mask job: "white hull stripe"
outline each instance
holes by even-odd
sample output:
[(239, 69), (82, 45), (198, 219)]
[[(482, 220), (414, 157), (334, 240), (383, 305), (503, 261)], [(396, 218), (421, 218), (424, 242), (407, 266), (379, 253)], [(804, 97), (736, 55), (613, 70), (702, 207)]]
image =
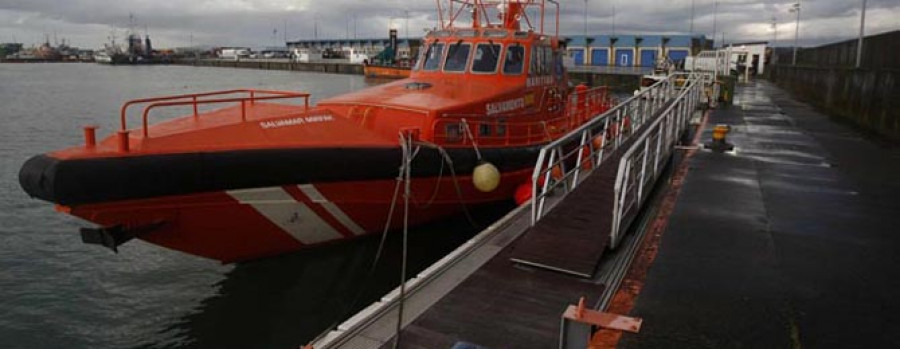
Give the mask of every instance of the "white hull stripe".
[(354, 234), (357, 235), (361, 235), (365, 234), (365, 230), (363, 229), (335, 204), (327, 200), (322, 193), (317, 190), (314, 185), (309, 184), (297, 185), (301, 191), (310, 198), (313, 203), (319, 204), (344, 226)]
[(296, 200), (281, 187), (225, 191), (229, 195), (243, 204), (251, 206), (259, 213), (303, 244), (311, 244), (339, 239), (344, 237), (330, 225), (321, 218), (305, 204)]

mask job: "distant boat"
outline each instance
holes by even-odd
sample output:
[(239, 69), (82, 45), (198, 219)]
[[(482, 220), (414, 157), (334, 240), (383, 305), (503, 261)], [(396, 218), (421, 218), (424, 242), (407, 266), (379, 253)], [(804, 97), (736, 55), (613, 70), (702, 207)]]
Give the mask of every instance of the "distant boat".
[(94, 56), (94, 60), (98, 63), (103, 64), (121, 65), (128, 64), (149, 64), (170, 63), (170, 57), (167, 55), (161, 55), (153, 51), (150, 37), (147, 34), (143, 40), (134, 28), (134, 15), (130, 16), (131, 26), (126, 37), (126, 46), (122, 47), (116, 43), (114, 31), (110, 36), (110, 43), (106, 44), (103, 49), (97, 51)]
[(103, 64), (112, 64), (112, 57), (104, 50), (99, 50), (94, 53), (93, 59), (94, 57), (95, 62)]

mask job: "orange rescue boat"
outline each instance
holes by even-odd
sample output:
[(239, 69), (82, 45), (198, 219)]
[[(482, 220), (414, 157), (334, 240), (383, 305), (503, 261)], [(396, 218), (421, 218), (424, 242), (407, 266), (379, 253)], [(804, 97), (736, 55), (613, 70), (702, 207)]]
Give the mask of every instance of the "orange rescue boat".
[[(611, 107), (604, 87), (575, 91), (570, 88), (562, 61), (564, 50), (558, 38), (558, 24), (553, 35), (544, 32), (544, 7), (555, 4), (557, 22), (560, 8), (553, 0), (452, 0), (449, 18), (441, 18), (442, 27), (427, 34), (419, 57), (408, 78), (322, 101), (310, 107), (307, 94), (281, 91), (236, 90), (145, 99), (126, 102), (121, 109), (121, 130), (98, 142), (91, 127), (85, 128), (85, 144), (32, 157), (20, 169), (20, 184), (29, 195), (57, 204), (58, 210), (98, 224), (99, 228), (82, 229), (82, 240), (114, 248), (134, 237), (183, 252), (227, 262), (243, 261), (293, 251), (383, 231), (391, 211), (401, 157), (400, 135), (412, 137), (419, 148), (412, 162), (410, 224), (418, 224), (459, 212), (463, 207), (512, 199), (518, 185), (529, 180), (540, 148)], [(500, 184), (491, 190), (477, 189), (472, 180), (473, 169), (482, 162), (492, 163), (500, 171)], [(150, 125), (153, 110), (175, 106), (193, 106), (193, 114)], [(143, 105), (141, 126), (129, 129), (128, 111)], [(231, 104), (210, 112), (199, 112), (201, 105)], [(399, 228), (401, 210), (396, 209), (390, 228)], [(535, 7), (541, 18), (528, 18), (525, 8)], [(463, 13), (471, 25), (457, 26)], [(297, 99), (305, 103), (275, 103), (287, 99)]]

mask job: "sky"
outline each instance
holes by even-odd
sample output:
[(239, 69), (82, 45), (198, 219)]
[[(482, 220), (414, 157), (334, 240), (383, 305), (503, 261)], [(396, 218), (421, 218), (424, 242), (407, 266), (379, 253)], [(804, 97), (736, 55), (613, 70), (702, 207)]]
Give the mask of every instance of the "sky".
[[(113, 36), (121, 43), (133, 15), (139, 33), (149, 33), (157, 48), (191, 46), (283, 46), (285, 40), (320, 38), (386, 37), (389, 26), (397, 27), (401, 36), (420, 37), (425, 29), (437, 26), (437, 14), (433, 0), (94, 0), (0, 0), (0, 42), (17, 41), (28, 45), (42, 43), (46, 36), (51, 42), (65, 40), (73, 46), (84, 48), (99, 48)], [(793, 45), (796, 14), (789, 11), (795, 0), (586, 0), (559, 0), (561, 4), (561, 34), (583, 34), (586, 12), (588, 33), (593, 34), (667, 34), (690, 33), (693, 21), (693, 33), (712, 36), (715, 23), (716, 41), (720, 43), (723, 33), (727, 42), (770, 41), (777, 37), (777, 46)], [(853, 38), (858, 35), (862, 0), (802, 0), (800, 46), (813, 46)], [(867, 0), (866, 34), (900, 30), (900, 0)], [(773, 17), (776, 23), (777, 33), (773, 30)]]

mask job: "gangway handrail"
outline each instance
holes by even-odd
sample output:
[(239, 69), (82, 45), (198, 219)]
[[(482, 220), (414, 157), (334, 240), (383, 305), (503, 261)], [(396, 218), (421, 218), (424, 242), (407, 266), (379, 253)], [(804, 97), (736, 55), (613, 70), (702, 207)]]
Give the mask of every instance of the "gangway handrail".
[[(613, 190), (612, 226), (610, 230), (610, 247), (614, 248), (619, 240), (620, 234), (629, 224), (621, 218), (641, 203), (645, 196), (644, 186), (652, 183), (657, 177), (662, 168), (661, 163), (671, 152), (677, 137), (685, 128), (705, 91), (705, 87), (714, 83), (712, 74), (679, 72), (667, 76), (646, 90), (640, 92), (618, 105), (542, 148), (532, 174), (532, 226), (543, 217), (545, 200), (557, 189), (563, 189), (563, 196), (574, 190), (587, 174), (601, 166), (617, 166), (616, 179)], [(607, 154), (617, 151), (624, 144), (628, 144), (617, 163), (605, 164)], [(629, 180), (634, 180), (629, 171), (632, 164), (640, 166), (636, 170), (641, 182), (633, 187), (628, 187)], [(638, 197), (634, 202), (624, 200), (635, 196), (632, 191), (637, 192)], [(627, 121), (631, 122), (631, 130), (623, 129)], [(641, 160), (639, 164), (633, 159), (636, 155)]]
[[(541, 148), (531, 177), (532, 183), (531, 224), (534, 225), (542, 217), (546, 196), (557, 188), (562, 187), (566, 194), (578, 185), (583, 167), (597, 168), (606, 158), (605, 154), (613, 151), (631, 137), (631, 130), (639, 129), (655, 111), (666, 104), (672, 97), (675, 86), (674, 74), (662, 79), (645, 90), (641, 91), (597, 116), (590, 117), (588, 121), (559, 138)], [(566, 163), (574, 156), (578, 157), (572, 169), (566, 170)], [(565, 145), (571, 145), (578, 141), (575, 150), (562, 151)], [(597, 137), (601, 138), (601, 147), (595, 146)], [(554, 171), (559, 175), (551, 181)], [(584, 148), (589, 150), (587, 160)]]
[[(196, 119), (200, 114), (197, 106), (201, 105), (227, 103), (242, 103), (242, 120), (246, 122), (246, 104), (249, 100), (251, 105), (262, 100), (304, 98), (304, 108), (309, 110), (309, 100), (310, 94), (306, 93), (287, 91), (255, 89), (236, 89), (218, 91), (147, 98), (137, 99), (127, 101), (121, 106), (120, 117), (121, 131), (127, 132), (127, 111), (132, 106), (150, 103), (144, 107), (142, 114), (142, 137), (148, 137), (148, 118), (150, 110), (161, 107), (193, 105), (193, 115)], [(235, 95), (236, 94), (248, 94), (245, 96), (228, 98), (200, 99), (205, 97)]]
[[(610, 230), (610, 247), (615, 248), (621, 238), (621, 233), (627, 229), (629, 223), (622, 220), (633, 209), (639, 208), (648, 195), (648, 191), (644, 191), (644, 186), (653, 183), (661, 171), (660, 161), (666, 159), (673, 151), (677, 136), (684, 131), (703, 94), (703, 88), (713, 82), (712, 75), (694, 73), (689, 75), (677, 97), (661, 111), (659, 117), (640, 135), (635, 140), (619, 160), (616, 179), (613, 189), (614, 194), (612, 218)], [(633, 181), (631, 172), (635, 161), (640, 161), (640, 170)], [(651, 153), (653, 154), (652, 164), (653, 170), (648, 172), (648, 161)], [(654, 149), (650, 148), (653, 137), (655, 137)], [(633, 200), (625, 202), (630, 192)], [(635, 159), (635, 154), (640, 151), (638, 155), (639, 160)], [(633, 182), (637, 184), (629, 186)]]

